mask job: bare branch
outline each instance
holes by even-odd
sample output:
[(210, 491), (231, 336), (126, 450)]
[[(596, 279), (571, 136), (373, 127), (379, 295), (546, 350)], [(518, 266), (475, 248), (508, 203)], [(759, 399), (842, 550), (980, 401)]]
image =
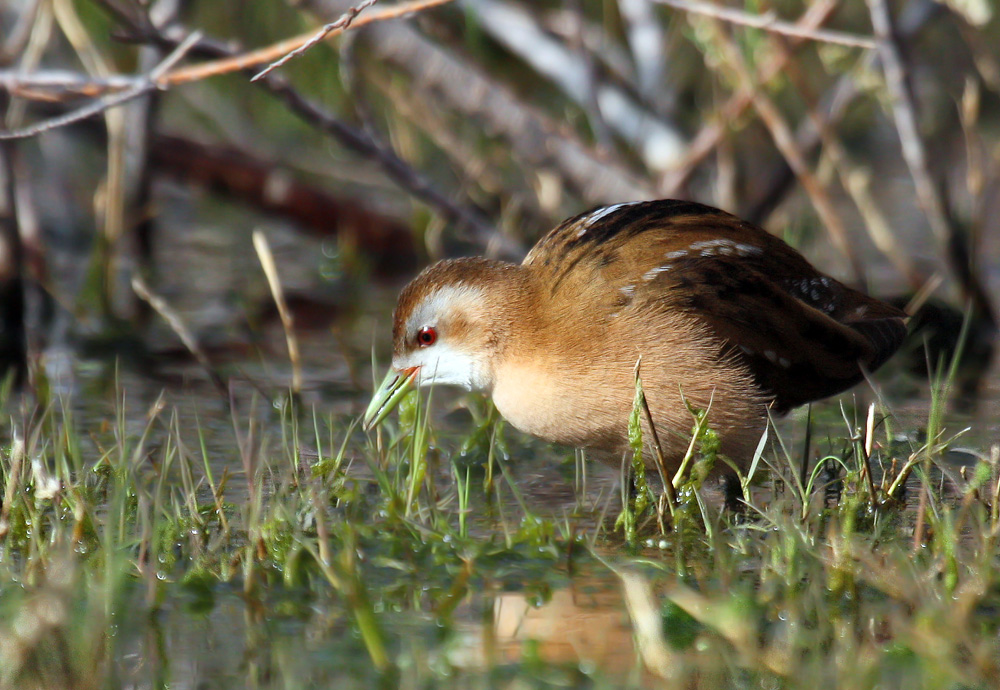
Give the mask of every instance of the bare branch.
[(592, 69), (564, 44), (543, 30), (527, 10), (515, 4), (496, 0), (466, 0), (462, 5), (471, 10), (482, 28), (545, 78), (553, 82), (574, 101), (584, 107), (593, 106), (598, 120), (632, 145), (650, 169), (662, 171), (672, 168), (684, 155), (687, 143), (676, 126), (644, 108), (626, 90), (593, 78)]
[(112, 75), (102, 78), (96, 78), (76, 72), (61, 70), (44, 70), (28, 73), (24, 73), (18, 70), (0, 70), (0, 89), (18, 98), (35, 101), (57, 103), (76, 98), (84, 97), (95, 98), (111, 92), (118, 92), (144, 84), (144, 78), (126, 75)]
[[(258, 50), (238, 54), (233, 53), (222, 59), (177, 70), (168, 77), (168, 84), (173, 85), (204, 79), (209, 76), (245, 70), (273, 61), (309, 42), (315, 35), (314, 30)], [(349, 29), (356, 29), (372, 24), (388, 20), (402, 18), (414, 13), (449, 3), (454, 0), (418, 0), (413, 2), (360, 16), (348, 25), (331, 30), (325, 34), (325, 38), (331, 38)]]
[(0, 131), (0, 141), (28, 138), (85, 119), (132, 100), (149, 92), (162, 88), (161, 80), (164, 73), (180, 60), (201, 38), (200, 32), (194, 32), (185, 38), (166, 58), (135, 85), (121, 92), (93, 101), (72, 112), (21, 128), (9, 131)]

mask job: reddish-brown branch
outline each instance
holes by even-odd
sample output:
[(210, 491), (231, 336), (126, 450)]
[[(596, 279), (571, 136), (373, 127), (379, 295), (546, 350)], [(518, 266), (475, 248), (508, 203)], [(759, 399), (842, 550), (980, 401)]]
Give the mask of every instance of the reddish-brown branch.
[(150, 153), (152, 165), (159, 171), (185, 182), (197, 184), (240, 200), (254, 204), (266, 212), (279, 214), (296, 222), (301, 230), (317, 237), (335, 236), (349, 242), (371, 259), (374, 270), (381, 275), (396, 275), (412, 271), (417, 266), (413, 239), (408, 227), (397, 220), (374, 211), (355, 201), (337, 197), (320, 188), (301, 181), (274, 169), (273, 163), (255, 158), (232, 147), (201, 144), (181, 137), (159, 134), (153, 139)]

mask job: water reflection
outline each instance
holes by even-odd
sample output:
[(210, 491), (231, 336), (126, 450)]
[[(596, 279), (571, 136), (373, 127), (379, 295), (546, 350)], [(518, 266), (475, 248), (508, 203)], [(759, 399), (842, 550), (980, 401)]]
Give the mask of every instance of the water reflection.
[(544, 604), (536, 605), (524, 593), (514, 592), (498, 594), (493, 603), (493, 628), (499, 660), (508, 663), (521, 661), (529, 646), (532, 655), (550, 664), (577, 664), (589, 668), (598, 668), (607, 673), (622, 674), (634, 667), (633, 628), (623, 602), (621, 591), (601, 585), (597, 587), (584, 581), (555, 591)]

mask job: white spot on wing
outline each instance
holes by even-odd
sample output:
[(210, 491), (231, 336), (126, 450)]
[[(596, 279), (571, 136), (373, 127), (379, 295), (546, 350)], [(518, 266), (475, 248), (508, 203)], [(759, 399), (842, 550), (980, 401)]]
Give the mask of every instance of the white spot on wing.
[(772, 350), (764, 350), (764, 355), (770, 362), (775, 363), (777, 362), (778, 358), (777, 354)]
[(583, 220), (581, 229), (577, 233), (576, 237), (582, 237), (593, 224), (612, 213), (624, 207), (631, 206), (642, 202), (639, 201), (632, 201), (615, 204), (598, 209), (593, 212)]
[(695, 242), (688, 246), (693, 250), (699, 250), (716, 248), (731, 242), (729, 240), (723, 239), (715, 239), (713, 240), (707, 240)]
[(661, 273), (669, 271), (672, 267), (668, 265), (658, 267), (654, 268), (648, 271), (643, 275), (643, 280), (648, 281), (652, 280)]
[(763, 251), (759, 248), (749, 244), (739, 243), (729, 239), (721, 238), (710, 240), (704, 240), (692, 243), (688, 249), (699, 252), (701, 257), (719, 256), (740, 256), (744, 257), (760, 255)]

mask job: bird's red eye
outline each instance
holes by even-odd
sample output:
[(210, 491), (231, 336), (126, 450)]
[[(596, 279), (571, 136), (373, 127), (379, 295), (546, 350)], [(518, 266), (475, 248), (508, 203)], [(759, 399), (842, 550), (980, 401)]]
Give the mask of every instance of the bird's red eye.
[(436, 342), (437, 338), (436, 330), (433, 327), (425, 326), (418, 331), (416, 338), (417, 342), (420, 347), (427, 347), (432, 345)]

